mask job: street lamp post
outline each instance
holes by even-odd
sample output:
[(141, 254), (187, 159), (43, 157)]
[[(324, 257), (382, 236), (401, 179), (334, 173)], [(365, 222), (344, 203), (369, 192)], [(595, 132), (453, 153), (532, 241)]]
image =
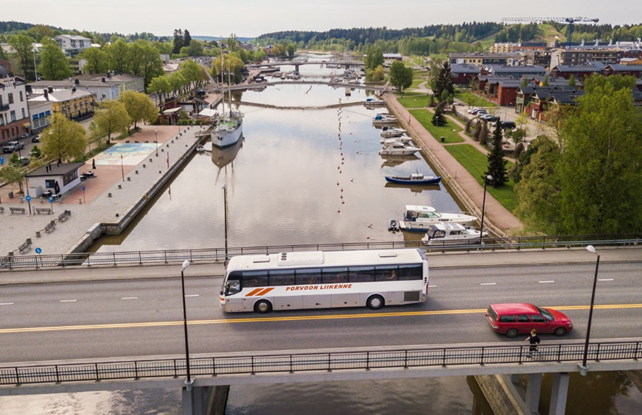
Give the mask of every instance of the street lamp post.
[(123, 155), (120, 156), (121, 160), (121, 169), (122, 179), (123, 183), (125, 181), (124, 178), (124, 168)]
[(579, 366), (581, 375), (586, 376), (588, 368), (587, 361), (591, 327), (592, 323), (592, 319), (594, 306), (594, 300), (595, 296), (599, 265), (600, 259), (600, 255), (596, 251), (595, 247), (591, 245), (587, 245), (586, 249), (597, 256), (592, 292), (591, 301), (589, 311), (589, 316), (584, 349), (582, 365)]
[(480, 232), (480, 245), (483, 241), (484, 220), (485, 210), (485, 201), (486, 197), (487, 185), (488, 181), (492, 181), (493, 177), (489, 174), (484, 179), (484, 191), (482, 207), (481, 227)]
[(158, 144), (157, 133), (157, 129), (154, 130), (155, 136), (156, 152), (156, 157), (158, 157)]
[(228, 235), (227, 214), (227, 193), (226, 186), (224, 183), (221, 188), (223, 189), (224, 199), (224, 225), (225, 247), (225, 263), (227, 266), (228, 256)]
[(191, 390), (192, 383), (190, 371), (189, 351), (188, 334), (187, 324), (186, 307), (185, 293), (184, 272), (185, 269), (190, 266), (190, 262), (187, 260), (185, 260), (182, 265), (181, 273), (182, 295), (183, 314), (184, 320), (185, 351), (186, 353), (186, 375), (187, 373), (186, 383), (188, 390)]

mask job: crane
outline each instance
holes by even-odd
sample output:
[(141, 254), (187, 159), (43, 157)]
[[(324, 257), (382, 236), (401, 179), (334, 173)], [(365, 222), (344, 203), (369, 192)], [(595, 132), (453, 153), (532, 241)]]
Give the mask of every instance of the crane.
[(502, 23), (540, 23), (549, 21), (561, 23), (567, 23), (567, 46), (569, 46), (572, 40), (572, 36), (574, 29), (574, 23), (581, 22), (591, 23), (595, 23), (599, 22), (599, 18), (575, 17), (506, 17), (502, 18)]

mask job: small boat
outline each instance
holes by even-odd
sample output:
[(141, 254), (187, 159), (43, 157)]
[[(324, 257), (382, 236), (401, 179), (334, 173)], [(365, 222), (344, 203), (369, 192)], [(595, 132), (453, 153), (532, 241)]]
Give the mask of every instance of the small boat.
[(400, 128), (384, 126), (380, 132), (380, 136), (383, 138), (390, 138), (399, 137), (405, 134), (406, 130)]
[[(430, 226), (426, 234), (422, 239), (422, 242), (426, 245), (430, 246), (474, 244), (481, 243), (481, 232), (471, 227), (466, 227), (457, 223), (437, 223)], [(489, 232), (483, 232), (483, 236), (487, 236)]]
[(412, 140), (412, 138), (408, 136), (404, 135), (403, 136), (391, 138), (384, 138), (380, 139), (380, 143), (385, 145), (387, 144), (402, 143), (407, 144), (405, 143), (410, 143)]
[(402, 230), (411, 231), (427, 231), (434, 224), (447, 222), (448, 223), (458, 223), (462, 225), (471, 225), (478, 219), (474, 216), (458, 213), (447, 213), (437, 212), (436, 209), (430, 206), (423, 206), (407, 205), (403, 220), (399, 221), (400, 226)]
[(397, 118), (392, 115), (388, 114), (377, 114), (373, 119), (373, 125), (377, 126), (379, 125), (381, 126), (390, 124), (394, 124), (398, 121), (395, 119)]
[(390, 155), (395, 156), (399, 156), (399, 155), (403, 156), (412, 155), (421, 149), (398, 142), (390, 144), (386, 144), (379, 152), (380, 155), (386, 156)]
[(202, 153), (206, 150), (205, 149), (202, 145), (198, 145), (195, 149), (196, 152), (198, 153)]
[(425, 176), (419, 173), (415, 173), (408, 176), (385, 176), (386, 181), (393, 183), (399, 184), (420, 185), (432, 185), (440, 183), (441, 177), (439, 176)]
[(396, 219), (391, 219), (388, 226), (388, 231), (395, 232), (400, 231), (399, 223), (398, 223)]
[(374, 107), (385, 106), (385, 102), (382, 100), (378, 99), (374, 97), (368, 97), (364, 102), (364, 106), (369, 107)]

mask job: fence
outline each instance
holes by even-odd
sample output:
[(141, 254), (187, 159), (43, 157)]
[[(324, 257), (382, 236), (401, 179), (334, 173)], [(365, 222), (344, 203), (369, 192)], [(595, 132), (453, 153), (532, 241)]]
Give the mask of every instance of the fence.
[(420, 241), (400, 241), (353, 243), (287, 245), (244, 247), (217, 248), (166, 250), (138, 251), (103, 253), (92, 253), (10, 256), (0, 257), (0, 270), (29, 269), (74, 266), (106, 266), (156, 264), (179, 264), (186, 260), (196, 263), (223, 261), (227, 258), (240, 255), (273, 254), (283, 252), (367, 250), (380, 249), (420, 248), (428, 252), (440, 252), (482, 250), (502, 250), (541, 249), (592, 245), (599, 246), (616, 246), (637, 245), (642, 243), (642, 234), (630, 235), (574, 235), (540, 236), (505, 238), (483, 238), (483, 245), (477, 240), (451, 245), (426, 246)]
[[(444, 367), (462, 365), (556, 363), (581, 361), (583, 357), (584, 342), (568, 344), (554, 344), (542, 346), (529, 358), (529, 345), (519, 346), (514, 345), (483, 347), (458, 347), (373, 351), (265, 355), (234, 357), (202, 357), (190, 359), (190, 372), (196, 376), (244, 375), (324, 371), (422, 368), (429, 367)], [(186, 359), (162, 359), (130, 361), (11, 367), (0, 367), (0, 385), (10, 385), (109, 380), (135, 380), (145, 378), (178, 377), (186, 375)], [(590, 343), (587, 356), (590, 361), (637, 360), (642, 356), (641, 341), (625, 342), (608, 342)]]

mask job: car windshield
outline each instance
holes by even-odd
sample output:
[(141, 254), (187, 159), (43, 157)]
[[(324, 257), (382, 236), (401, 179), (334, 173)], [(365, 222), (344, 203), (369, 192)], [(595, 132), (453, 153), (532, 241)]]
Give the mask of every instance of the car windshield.
[(536, 307), (541, 315), (551, 321), (554, 321), (554, 318), (552, 314), (548, 310), (538, 307)]

